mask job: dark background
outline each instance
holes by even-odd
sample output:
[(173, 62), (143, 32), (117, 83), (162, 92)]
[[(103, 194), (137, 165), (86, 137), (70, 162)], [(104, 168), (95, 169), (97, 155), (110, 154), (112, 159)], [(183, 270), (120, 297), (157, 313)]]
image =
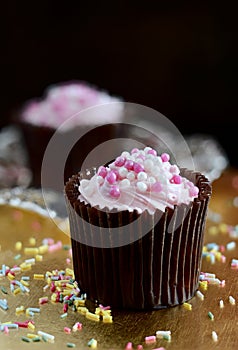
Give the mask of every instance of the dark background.
[(47, 85), (73, 79), (85, 80), (106, 90), (115, 95), (122, 96), (125, 101), (140, 103), (158, 110), (172, 121), (184, 135), (199, 132), (214, 135), (225, 149), (232, 165), (238, 166), (237, 145), (238, 138), (237, 102), (237, 13), (233, 2), (217, 2), (197, 1), (183, 2), (177, 1), (177, 5), (171, 5), (171, 1), (99, 1), (94, 3), (85, 0), (76, 2), (68, 1), (10, 1), (1, 7), (1, 23), (3, 24), (1, 46), (1, 110), (0, 127), (9, 123), (12, 111), (30, 98), (41, 96)]

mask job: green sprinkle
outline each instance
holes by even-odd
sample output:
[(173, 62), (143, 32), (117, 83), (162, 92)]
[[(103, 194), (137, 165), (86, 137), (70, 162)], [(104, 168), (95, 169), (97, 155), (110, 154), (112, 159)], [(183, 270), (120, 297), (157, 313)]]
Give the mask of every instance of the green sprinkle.
[(212, 320), (214, 320), (214, 316), (212, 312), (209, 311), (208, 313), (208, 317)]
[(34, 341), (32, 342), (37, 342), (41, 341), (41, 338), (37, 336), (38, 337), (36, 337), (32, 339)]
[(77, 346), (73, 343), (67, 343), (67, 347), (72, 348), (76, 347)]
[(14, 260), (17, 260), (21, 258), (21, 254), (17, 254), (14, 258)]
[(62, 319), (67, 317), (68, 316), (67, 312), (65, 313), (60, 316)]
[(22, 341), (27, 342), (31, 342), (31, 340), (27, 337), (23, 336), (21, 339)]
[(1, 290), (4, 294), (8, 294), (6, 288), (3, 286), (0, 287), (1, 289)]
[(72, 247), (69, 245), (63, 245), (63, 249), (66, 250), (68, 250)]

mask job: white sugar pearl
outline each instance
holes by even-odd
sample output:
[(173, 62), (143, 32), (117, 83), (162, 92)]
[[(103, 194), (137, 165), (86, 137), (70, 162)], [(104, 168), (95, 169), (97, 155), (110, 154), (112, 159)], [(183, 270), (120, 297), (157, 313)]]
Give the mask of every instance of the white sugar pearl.
[(121, 156), (126, 158), (127, 159), (131, 157), (130, 153), (126, 151), (122, 152)]
[(139, 158), (136, 158), (135, 161), (137, 163), (143, 163), (143, 159)]
[(153, 165), (154, 165), (152, 160), (148, 159), (147, 158), (144, 162), (144, 167), (146, 171), (150, 171), (153, 167)]
[(97, 175), (97, 181), (99, 185), (100, 183), (100, 185), (104, 183), (104, 178), (103, 177), (99, 175), (98, 177)]
[(134, 172), (130, 171), (129, 173), (128, 171), (127, 177), (126, 175), (127, 179), (129, 179), (131, 181), (133, 181), (135, 179), (135, 175)]
[(148, 177), (146, 173), (144, 172), (139, 172), (137, 176), (137, 178), (139, 181), (143, 181), (147, 180), (147, 176)]
[(130, 182), (129, 179), (123, 179), (120, 183), (120, 187), (123, 188), (129, 187), (130, 186)]
[(128, 172), (128, 171), (125, 167), (121, 167), (120, 169), (119, 167), (119, 171), (118, 169), (120, 177), (125, 178), (127, 176)]
[(155, 158), (156, 157), (152, 154), (147, 154), (146, 157), (147, 159), (151, 159), (153, 162)]
[(145, 154), (146, 153), (153, 148), (149, 147), (145, 147), (144, 150)]
[(157, 176), (159, 173), (160, 175), (160, 167), (158, 166), (153, 166), (151, 170), (152, 175)]
[(138, 181), (136, 185), (138, 190), (141, 192), (146, 192), (147, 189), (147, 185), (143, 182), (142, 181)]
[(154, 184), (156, 181), (156, 179), (154, 177), (150, 176), (149, 178), (148, 176), (148, 181), (150, 184)]

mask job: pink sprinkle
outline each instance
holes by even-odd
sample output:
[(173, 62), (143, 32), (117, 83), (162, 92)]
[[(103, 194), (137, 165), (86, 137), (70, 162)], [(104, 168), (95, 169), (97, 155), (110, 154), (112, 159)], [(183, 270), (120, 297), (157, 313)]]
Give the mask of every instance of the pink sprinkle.
[(165, 348), (164, 347), (160, 347), (158, 348), (154, 348), (151, 350), (165, 350)]
[(106, 177), (106, 181), (107, 180), (109, 184), (114, 184), (116, 182), (117, 178), (117, 177), (116, 173), (112, 170), (108, 172)]
[(223, 280), (220, 282), (220, 286), (223, 287), (225, 286), (225, 280)]
[(120, 157), (117, 157), (114, 163), (116, 166), (120, 167), (124, 165), (126, 160), (124, 157), (118, 156)]
[(17, 221), (21, 220), (23, 216), (23, 213), (17, 210), (16, 209), (13, 213), (13, 219)]
[(151, 149), (146, 153), (151, 154), (155, 156), (157, 156), (157, 151), (153, 149)]
[(77, 323), (77, 329), (80, 330), (81, 330), (83, 326), (82, 323), (78, 322)]
[(127, 170), (133, 170), (134, 162), (131, 160), (126, 160), (126, 161), (124, 165)]
[(170, 182), (176, 184), (181, 184), (182, 183), (182, 179), (180, 175), (173, 175), (172, 180), (171, 178)]
[(143, 172), (144, 170), (143, 164), (142, 166), (140, 163), (134, 163), (133, 170), (137, 173)]
[(118, 186), (115, 185), (111, 187), (110, 192), (109, 192), (111, 196), (115, 198), (119, 198), (120, 196), (120, 190)]
[(145, 338), (145, 343), (148, 344), (155, 343), (156, 341), (156, 336), (148, 336), (146, 337)]
[(4, 326), (4, 333), (8, 335), (9, 333), (9, 328), (6, 326)]
[(100, 166), (98, 170), (97, 174), (102, 177), (105, 178), (107, 174), (107, 171), (105, 167), (104, 166)]
[(226, 246), (222, 245), (220, 247), (220, 252), (225, 252), (225, 247)]
[(64, 327), (64, 332), (68, 334), (72, 333), (71, 332), (71, 329), (68, 327)]
[(52, 252), (62, 249), (62, 245), (63, 246), (61, 241), (58, 241), (58, 242), (54, 244), (49, 246), (48, 251), (51, 252)]
[(69, 256), (72, 257), (72, 248), (70, 248), (68, 252)]
[(68, 305), (66, 302), (63, 307), (63, 311), (65, 314), (68, 310)]
[(66, 263), (69, 264), (71, 263), (71, 260), (68, 258), (66, 258)]
[(132, 344), (132, 342), (128, 342), (125, 348), (126, 350), (130, 350), (133, 349)]
[(157, 192), (157, 193), (161, 191), (162, 190), (162, 186), (160, 182), (154, 182), (156, 183), (152, 184), (151, 189), (153, 192)]
[(169, 154), (165, 153), (164, 152), (161, 156), (162, 161), (164, 162), (168, 162), (170, 159), (170, 158)]
[(137, 350), (143, 350), (143, 346), (140, 344), (137, 346)]
[(31, 224), (33, 230), (37, 231), (41, 230), (41, 226), (40, 222), (36, 221), (32, 222), (32, 226)]

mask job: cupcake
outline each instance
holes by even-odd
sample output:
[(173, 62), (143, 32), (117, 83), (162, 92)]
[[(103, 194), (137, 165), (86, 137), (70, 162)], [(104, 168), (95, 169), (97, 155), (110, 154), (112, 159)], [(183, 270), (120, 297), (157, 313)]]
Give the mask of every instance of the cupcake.
[[(85, 82), (77, 81), (71, 81), (49, 86), (41, 99), (34, 99), (26, 102), (17, 117), (17, 123), (23, 134), (24, 139), (29, 156), (29, 165), (32, 171), (32, 181), (31, 185), (37, 187), (41, 186), (41, 167), (44, 153), (51, 138), (57, 130), (65, 123), (63, 128), (59, 129), (62, 134), (62, 143), (63, 141), (65, 132), (75, 131), (76, 128), (94, 127), (100, 125), (119, 122), (121, 117), (121, 110), (119, 104), (112, 104), (111, 108), (108, 108), (108, 113), (99, 116), (92, 111), (90, 114), (79, 114), (76, 119), (71, 117), (88, 108), (98, 105), (108, 104), (114, 102), (122, 102), (121, 98), (115, 97), (97, 87)], [(74, 156), (72, 150), (65, 172), (65, 180), (75, 171), (80, 168), (81, 163), (83, 160), (78, 158), (78, 151), (76, 151)], [(109, 137), (114, 136), (114, 129), (112, 125), (104, 125), (101, 131), (92, 136), (96, 142), (101, 143)], [(75, 147), (78, 150), (80, 145)], [(87, 150), (86, 154), (91, 150)], [(80, 154), (82, 155), (82, 149)]]
[(105, 305), (109, 305), (115, 308), (140, 310), (165, 308), (181, 304), (193, 297), (198, 287), (205, 225), (208, 205), (211, 194), (211, 186), (206, 177), (200, 173), (180, 168), (175, 164), (171, 164), (169, 154), (165, 153), (158, 155), (155, 149), (148, 147), (142, 149), (133, 149), (129, 152), (125, 151), (113, 161), (106, 165), (80, 172), (72, 176), (65, 186), (65, 195), (69, 218), (75, 276), (83, 292), (87, 293), (87, 298)]

